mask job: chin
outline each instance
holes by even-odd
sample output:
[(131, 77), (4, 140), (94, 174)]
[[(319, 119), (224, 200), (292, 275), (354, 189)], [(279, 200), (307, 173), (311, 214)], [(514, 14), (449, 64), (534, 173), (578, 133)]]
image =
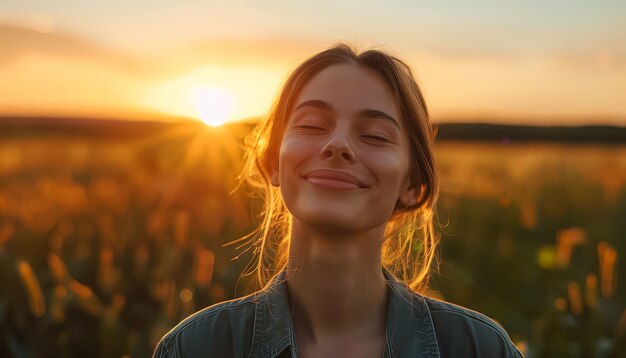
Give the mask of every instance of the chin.
[(384, 221), (377, 225), (377, 220), (370, 218), (366, 215), (360, 214), (356, 211), (344, 210), (319, 210), (304, 210), (294, 213), (295, 218), (307, 226), (317, 231), (331, 235), (348, 235), (371, 229), (385, 223)]
[(303, 205), (290, 211), (297, 220), (311, 227), (322, 227), (335, 228), (342, 231), (347, 230), (354, 230), (357, 223), (357, 218), (354, 214), (355, 210), (354, 209), (335, 207), (330, 208), (324, 205), (309, 205)]

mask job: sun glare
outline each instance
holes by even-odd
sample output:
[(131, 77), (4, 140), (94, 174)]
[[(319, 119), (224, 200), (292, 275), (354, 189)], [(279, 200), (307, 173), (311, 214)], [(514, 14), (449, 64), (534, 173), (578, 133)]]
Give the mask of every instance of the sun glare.
[(201, 120), (208, 125), (213, 126), (218, 126), (223, 124), (228, 121), (229, 117), (233, 111), (234, 103), (233, 97), (229, 93), (222, 89), (217, 87), (198, 87), (193, 90), (193, 95), (196, 108)]

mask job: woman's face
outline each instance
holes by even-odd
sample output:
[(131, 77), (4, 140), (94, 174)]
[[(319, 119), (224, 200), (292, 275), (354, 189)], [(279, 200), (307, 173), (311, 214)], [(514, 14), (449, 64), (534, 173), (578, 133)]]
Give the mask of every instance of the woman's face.
[(398, 200), (404, 205), (410, 205), (415, 196), (413, 189), (409, 188), (409, 145), (402, 122), (396, 108), (391, 90), (379, 74), (361, 65), (351, 63), (333, 65), (316, 74), (302, 89), (295, 101), (287, 122), (280, 149), (278, 167), (272, 171), (272, 183), (280, 186), (282, 197), (289, 211), (297, 220), (323, 229), (357, 231), (374, 228), (384, 224), (388, 221)]

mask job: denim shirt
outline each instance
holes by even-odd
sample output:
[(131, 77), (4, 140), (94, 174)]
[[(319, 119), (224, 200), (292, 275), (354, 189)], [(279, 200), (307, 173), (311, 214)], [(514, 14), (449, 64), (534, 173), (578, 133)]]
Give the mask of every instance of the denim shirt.
[[(229, 357), (294, 358), (298, 356), (294, 330), (289, 309), (285, 271), (281, 271), (263, 290), (241, 298), (216, 304), (193, 314), (181, 322), (162, 338), (155, 349), (153, 357)], [(386, 338), (383, 358), (410, 357), (523, 357), (502, 327), (485, 315), (457, 305), (424, 296), (414, 292), (383, 267), (383, 272), (390, 288), (386, 322)]]

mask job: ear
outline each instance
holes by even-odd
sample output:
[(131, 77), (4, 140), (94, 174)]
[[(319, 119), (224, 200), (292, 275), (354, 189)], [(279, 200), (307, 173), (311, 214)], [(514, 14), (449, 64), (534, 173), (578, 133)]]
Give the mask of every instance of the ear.
[(415, 204), (417, 198), (419, 193), (413, 188), (411, 188), (402, 192), (399, 199), (401, 203), (405, 206), (411, 206)]
[(273, 171), (271, 178), (271, 184), (275, 187), (279, 187), (280, 185), (278, 173), (278, 171)]
[(419, 186), (416, 188), (411, 186), (410, 180), (408, 177), (405, 184), (401, 193), (400, 192), (399, 200), (402, 205), (407, 207), (415, 204), (418, 197), (420, 196), (422, 188)]
[(270, 177), (271, 183), (274, 187), (279, 187), (280, 185), (279, 174), (279, 170), (277, 161), (272, 161), (270, 164), (270, 171), (271, 179)]

